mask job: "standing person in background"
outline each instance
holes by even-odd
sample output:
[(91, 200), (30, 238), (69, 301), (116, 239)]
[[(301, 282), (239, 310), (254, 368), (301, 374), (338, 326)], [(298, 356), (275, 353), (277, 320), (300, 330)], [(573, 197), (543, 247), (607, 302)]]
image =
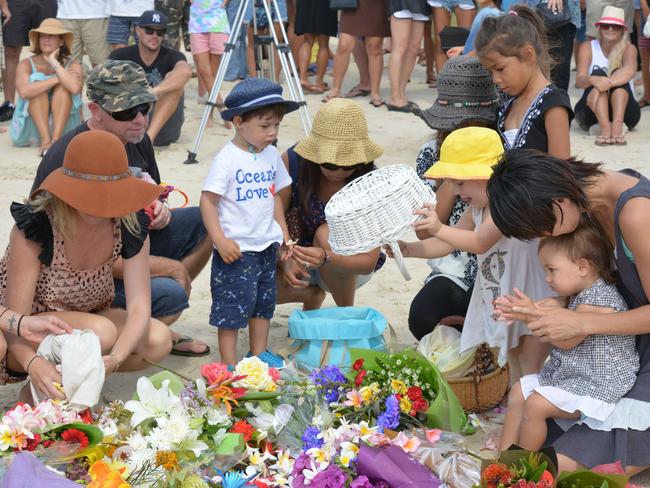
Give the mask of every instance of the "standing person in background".
[(16, 72), (22, 48), (29, 45), (29, 39), (28, 34), (31, 29), (38, 27), (45, 18), (55, 18), (57, 14), (57, 0), (1, 0), (0, 5), (3, 22), (3, 38), (5, 66), (2, 72), (2, 81), (5, 100), (0, 107), (0, 122), (12, 119), (15, 107), (14, 103), (16, 87)]
[(409, 100), (406, 94), (406, 87), (414, 67), (423, 34), (425, 22), (429, 21), (430, 8), (425, 0), (389, 0), (389, 7), (391, 34), (392, 42), (388, 68), (389, 68), (390, 88), (391, 92), (390, 103), (385, 104), (389, 111), (412, 112), (415, 104)]
[[(232, 39), (230, 42), (234, 43), (235, 45), (225, 76), (225, 81), (234, 81), (238, 79), (245, 79), (248, 73), (246, 62), (246, 27), (242, 25), (238, 39)], [(239, 6), (243, 0), (229, 0), (225, 6), (229, 24), (234, 30), (234, 22)]]
[(72, 32), (73, 38), (71, 53), (72, 59), (82, 62), (83, 54), (87, 54), (93, 67), (101, 63), (108, 57), (109, 51), (107, 40), (108, 24), (109, 20), (106, 12), (107, 0), (59, 0), (57, 17), (62, 23), (64, 28)]
[(638, 16), (637, 28), (638, 36), (638, 48), (641, 60), (641, 70), (643, 86), (643, 95), (638, 101), (640, 108), (643, 108), (650, 105), (650, 38), (643, 36), (644, 27), (650, 16), (650, 8), (647, 0), (640, 0), (640, 9), (637, 10)]
[(186, 2), (185, 0), (155, 0), (154, 9), (165, 14), (167, 18), (167, 26), (163, 40), (163, 46), (171, 49), (180, 50), (181, 46), (181, 33), (183, 24), (187, 30), (190, 15), (185, 13), (186, 10), (184, 6)]
[[(381, 2), (377, 5), (374, 0), (360, 0), (356, 10), (346, 10), (341, 12), (339, 41), (334, 59), (333, 82), (332, 90), (326, 98), (326, 100), (340, 96), (343, 79), (349, 65), (350, 53), (355, 51), (355, 58), (361, 74), (363, 61), (367, 61), (369, 80), (369, 85), (359, 82), (345, 97), (352, 97), (370, 94), (370, 104), (376, 107), (386, 104), (380, 95), (380, 83), (384, 65), (383, 61), (382, 44), (384, 37), (390, 36), (390, 25), (388, 19), (388, 9), (386, 4)], [(358, 59), (356, 55), (358, 45), (360, 55), (368, 55), (363, 59)]]
[(129, 43), (129, 39), (133, 31), (134, 37), (137, 43), (137, 34), (135, 30), (138, 20), (143, 12), (154, 8), (154, 0), (134, 0), (127, 2), (120, 0), (108, 0), (107, 9), (107, 13), (110, 15), (108, 28), (107, 41), (112, 51), (118, 48), (126, 47)]
[[(338, 26), (337, 11), (329, 9), (329, 0), (297, 0), (296, 7), (296, 20), (295, 31), (297, 35), (303, 35), (304, 39), (299, 51), (298, 64), (302, 88), (307, 93), (320, 94), (328, 90), (329, 86), (325, 83), (324, 79), (329, 59), (329, 38), (337, 35)], [(308, 78), (308, 72), (313, 44), (318, 41), (318, 51), (316, 63), (316, 81), (313, 85)]]
[[(443, 53), (440, 38), (440, 33), (446, 26), (450, 25), (452, 12), (455, 14), (458, 26), (469, 30), (472, 25), (472, 22), (476, 14), (476, 8), (472, 0), (428, 0), (429, 5), (433, 8), (433, 13), (436, 37), (435, 62), (438, 73), (448, 59), (445, 51)], [(481, 6), (482, 2), (476, 2)]]

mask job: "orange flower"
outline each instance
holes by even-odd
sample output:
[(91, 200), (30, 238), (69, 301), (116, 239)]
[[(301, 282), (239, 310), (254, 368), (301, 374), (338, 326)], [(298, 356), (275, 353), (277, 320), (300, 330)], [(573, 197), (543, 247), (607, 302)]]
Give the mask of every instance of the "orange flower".
[(240, 376), (232, 376), (225, 381), (219, 384), (215, 384), (209, 387), (207, 391), (214, 401), (215, 405), (219, 406), (220, 404), (224, 405), (229, 415), (231, 414), (233, 404), (238, 405), (237, 399), (245, 395), (247, 391), (245, 388), (240, 388), (231, 386), (232, 383), (244, 377)]
[(119, 472), (111, 469), (107, 463), (101, 460), (93, 463), (89, 470), (92, 481), (88, 486), (88, 488), (130, 488), (130, 485), (123, 480), (121, 476), (123, 469)]
[(180, 469), (178, 458), (176, 453), (172, 451), (157, 451), (155, 458), (156, 466), (162, 467), (167, 471), (179, 471)]

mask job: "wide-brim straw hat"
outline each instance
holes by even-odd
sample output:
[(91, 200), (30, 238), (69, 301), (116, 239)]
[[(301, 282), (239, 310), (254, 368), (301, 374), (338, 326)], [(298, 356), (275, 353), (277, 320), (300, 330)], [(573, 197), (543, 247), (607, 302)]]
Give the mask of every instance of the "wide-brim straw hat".
[(625, 11), (621, 8), (613, 6), (606, 6), (603, 10), (601, 17), (594, 25), (599, 26), (602, 24), (623, 26), (627, 31), (627, 26), (625, 22)]
[(482, 120), (489, 123), (494, 123), (496, 119), (496, 111), (499, 104), (499, 96), (490, 74), (481, 64), (476, 56), (456, 56), (447, 61), (439, 74), (437, 83), (438, 95), (433, 105), (424, 111), (416, 111), (416, 114), (422, 118), (430, 128), (439, 131), (452, 131), (462, 122), (466, 120)]
[(69, 53), (72, 50), (73, 36), (72, 32), (64, 28), (63, 24), (57, 18), (47, 18), (42, 21), (38, 28), (35, 28), (29, 31), (29, 37), (32, 49), (38, 47), (38, 38), (39, 34), (59, 35), (63, 37), (64, 42), (67, 46)]
[(383, 148), (369, 138), (367, 121), (359, 104), (353, 101), (341, 98), (334, 98), (320, 108), (314, 117), (313, 124), (310, 134), (301, 140), (295, 147), (295, 152), (307, 160), (317, 164), (330, 163), (339, 166), (352, 166), (363, 163), (369, 163), (374, 161), (383, 154)]
[(438, 179), (450, 178), (460, 180), (488, 180), (493, 172), (492, 168), (499, 160), (505, 151), (499, 133), (491, 129), (482, 127), (468, 127), (453, 131), (444, 141), (440, 150), (440, 159), (425, 174), (425, 178)]
[(164, 191), (162, 187), (134, 177), (128, 167), (128, 158), (124, 145), (118, 137), (106, 131), (98, 130), (91, 130), (80, 133), (71, 140), (65, 152), (63, 166), (50, 173), (35, 192), (48, 191), (75, 209), (95, 217), (112, 218), (122, 217), (147, 207)]

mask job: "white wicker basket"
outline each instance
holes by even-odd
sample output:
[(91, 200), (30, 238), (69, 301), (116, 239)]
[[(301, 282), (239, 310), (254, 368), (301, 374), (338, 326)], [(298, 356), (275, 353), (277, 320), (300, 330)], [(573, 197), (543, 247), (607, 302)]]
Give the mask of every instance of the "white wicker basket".
[(414, 210), (422, 207), (425, 202), (436, 203), (435, 194), (429, 186), (423, 182), (411, 168), (405, 165), (393, 165), (373, 171), (356, 179), (348, 184), (333, 196), (326, 205), (325, 212), (329, 230), (329, 243), (335, 253), (342, 255), (351, 255), (366, 252), (385, 244), (391, 247), (397, 264), (406, 280), (411, 278), (406, 268), (397, 241), (404, 233), (412, 228), (412, 224), (421, 217), (412, 214)]

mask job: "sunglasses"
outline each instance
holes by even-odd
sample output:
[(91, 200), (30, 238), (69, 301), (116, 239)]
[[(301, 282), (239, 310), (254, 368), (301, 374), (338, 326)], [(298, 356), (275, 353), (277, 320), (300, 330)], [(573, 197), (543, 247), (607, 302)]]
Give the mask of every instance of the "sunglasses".
[(163, 37), (165, 33), (165, 29), (156, 29), (148, 27), (144, 27), (144, 31), (147, 35), (151, 35), (155, 34), (159, 37)]
[(360, 163), (355, 165), (349, 166), (340, 166), (330, 163), (324, 163), (320, 165), (327, 170), (332, 171), (353, 171), (362, 167), (366, 165), (368, 163)]
[(122, 122), (131, 121), (135, 119), (139, 113), (143, 115), (143, 116), (147, 116), (152, 107), (152, 103), (148, 102), (131, 107), (125, 110), (121, 111), (114, 112), (106, 111), (114, 120)]
[(621, 25), (613, 24), (600, 24), (599, 27), (604, 30), (606, 30), (621, 31), (625, 29), (625, 27)]

